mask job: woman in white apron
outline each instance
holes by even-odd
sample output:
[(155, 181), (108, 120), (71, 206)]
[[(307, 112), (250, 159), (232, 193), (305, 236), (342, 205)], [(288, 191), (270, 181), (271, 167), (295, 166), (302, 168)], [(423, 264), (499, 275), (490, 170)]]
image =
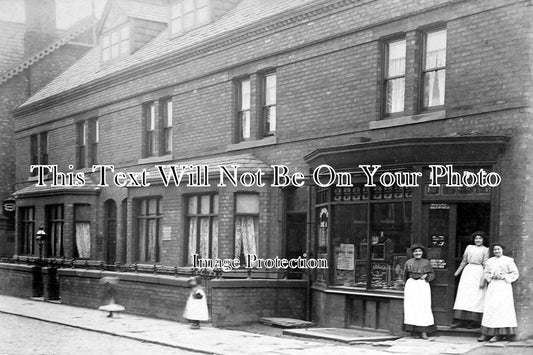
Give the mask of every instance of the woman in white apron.
[(435, 331), (434, 319), (431, 307), (431, 291), (429, 283), (436, 277), (429, 261), (423, 257), (426, 249), (420, 244), (414, 244), (411, 249), (413, 257), (406, 262), (404, 270), (404, 277), (406, 281), (404, 292), (404, 330), (416, 336), (419, 334), (422, 339), (428, 339), (427, 334)]
[(485, 294), (485, 282), (484, 278), (483, 267), (489, 256), (489, 249), (484, 244), (486, 237), (484, 232), (479, 231), (472, 234), (473, 244), (466, 247), (461, 264), (455, 273), (456, 278), (462, 273), (459, 283), (456, 298), (453, 309), (454, 309), (453, 317), (457, 320), (452, 326), (452, 329), (462, 325), (468, 328), (478, 328), (482, 318)]
[(484, 271), (485, 279), (488, 283), (487, 291), (485, 296), (484, 309), (481, 325), (481, 331), (482, 335), (478, 341), (484, 341), (490, 338), (490, 342), (498, 341), (505, 337), (513, 335), (516, 333), (517, 322), (513, 297), (512, 282), (516, 281), (519, 276), (517, 267), (512, 258), (503, 255), (504, 250), (504, 246), (500, 244), (493, 244), (492, 249), (494, 256), (489, 259), (486, 263)]

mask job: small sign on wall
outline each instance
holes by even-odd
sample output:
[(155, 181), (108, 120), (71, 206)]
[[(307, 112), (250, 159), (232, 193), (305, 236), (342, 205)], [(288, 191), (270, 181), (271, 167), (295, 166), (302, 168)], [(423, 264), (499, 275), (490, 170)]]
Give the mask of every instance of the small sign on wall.
[(439, 209), (449, 210), (450, 209), (450, 205), (443, 203), (433, 203), (430, 205), (430, 209), (432, 210)]
[(445, 269), (446, 267), (446, 261), (443, 259), (430, 259), (430, 262), (433, 268), (436, 269)]
[(4, 215), (9, 217), (14, 214), (16, 206), (15, 199), (13, 198), (9, 198), (3, 201), (3, 213)]
[(162, 231), (162, 239), (163, 241), (167, 241), (172, 240), (172, 236), (171, 238), (172, 232), (172, 227), (170, 226), (163, 226)]

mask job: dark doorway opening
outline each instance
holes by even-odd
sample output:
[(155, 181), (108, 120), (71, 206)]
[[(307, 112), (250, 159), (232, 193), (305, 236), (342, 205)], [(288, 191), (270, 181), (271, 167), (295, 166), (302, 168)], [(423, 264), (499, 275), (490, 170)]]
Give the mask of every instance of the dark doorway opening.
[(105, 227), (106, 247), (106, 251), (105, 260), (106, 264), (114, 264), (116, 260), (116, 247), (117, 239), (116, 235), (117, 231), (116, 224), (117, 226), (117, 209), (115, 201), (111, 200), (107, 200), (104, 205), (105, 213)]
[[(288, 213), (287, 216), (286, 230), (285, 245), (285, 257), (288, 259), (303, 257), (306, 249), (306, 232), (307, 218), (306, 214), (298, 213)], [(288, 278), (300, 278), (303, 270), (295, 269), (288, 269)]]
[(436, 325), (450, 325), (453, 319), (453, 308), (459, 277), (455, 277), (454, 274), (462, 259), (464, 251), (471, 242), (470, 235), (476, 231), (482, 230), (490, 237), (490, 202), (461, 202), (459, 203), (436, 203), (426, 204), (424, 211), (424, 224), (428, 239), (427, 243), (428, 247), (427, 256), (432, 263), (436, 278), (432, 283), (432, 305)]
[(459, 203), (457, 206), (457, 216), (456, 239), (456, 250), (455, 254), (456, 258), (456, 268), (458, 267), (462, 259), (464, 251), (468, 245), (472, 243), (471, 234), (477, 231), (482, 231), (487, 235), (489, 240), (485, 240), (485, 245), (487, 246), (493, 241), (490, 235), (490, 203)]

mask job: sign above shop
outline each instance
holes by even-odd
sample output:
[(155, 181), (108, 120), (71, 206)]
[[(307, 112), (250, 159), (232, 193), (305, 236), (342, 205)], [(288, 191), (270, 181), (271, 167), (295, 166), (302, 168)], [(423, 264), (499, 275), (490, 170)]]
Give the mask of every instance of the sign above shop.
[(447, 204), (441, 203), (442, 204), (434, 203), (430, 205), (430, 209), (434, 210), (437, 209), (444, 209), (449, 210), (450, 208), (451, 207)]

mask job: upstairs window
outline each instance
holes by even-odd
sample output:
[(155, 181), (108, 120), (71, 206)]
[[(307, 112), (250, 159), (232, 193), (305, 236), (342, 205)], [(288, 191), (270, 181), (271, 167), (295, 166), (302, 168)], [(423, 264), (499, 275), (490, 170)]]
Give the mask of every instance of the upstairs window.
[[(30, 140), (30, 161), (31, 165), (48, 165), (48, 132), (41, 132), (43, 133), (31, 135)], [(37, 174), (37, 169), (34, 169), (31, 174), (35, 177)]]
[(173, 107), (171, 98), (161, 101), (160, 110), (160, 114), (162, 123), (161, 140), (161, 150), (163, 154), (168, 154), (172, 152), (173, 140), (172, 132), (173, 122)]
[(99, 131), (98, 120), (96, 118), (85, 121), (79, 122), (77, 124), (77, 150), (76, 165), (77, 169), (89, 167), (97, 163), (97, 147), (99, 139)]
[(247, 75), (234, 78), (233, 84), (234, 88), (232, 102), (234, 109), (234, 137), (235, 147), (243, 146), (250, 146), (266, 144), (275, 144), (277, 141), (276, 133), (279, 127), (277, 92), (278, 73), (273, 69), (269, 68)]
[(104, 62), (130, 53), (130, 27), (128, 23), (102, 36), (102, 59)]
[(426, 109), (444, 105), (445, 93), (446, 56), (447, 36), (447, 30), (443, 29), (426, 33), (425, 38), (425, 42), (422, 79), (423, 81), (423, 109)]
[(162, 156), (171, 154), (173, 149), (173, 107), (172, 98), (165, 98), (157, 101), (150, 102), (143, 105), (143, 158)]
[(98, 163), (97, 158), (97, 149), (99, 141), (99, 125), (97, 117), (89, 120), (89, 140), (90, 144), (89, 165), (90, 166), (94, 165)]
[(84, 121), (77, 124), (77, 134), (78, 138), (77, 151), (77, 167), (78, 169), (86, 167), (85, 160), (87, 141), (87, 123), (88, 122)]
[(211, 21), (211, 12), (209, 0), (178, 0), (171, 7), (171, 32), (173, 35), (177, 35), (185, 33), (195, 28), (197, 28), (207, 24)]
[(249, 78), (247, 78), (238, 82), (237, 88), (238, 92), (238, 110), (237, 114), (239, 131), (239, 140), (241, 141), (250, 139), (251, 135), (251, 83)]
[(269, 135), (274, 135), (276, 130), (276, 98), (277, 82), (276, 73), (269, 73), (264, 76), (263, 105), (263, 110), (262, 110), (264, 126), (264, 134), (268, 136)]
[(156, 129), (156, 122), (155, 124), (156, 116), (155, 110), (156, 106), (154, 101), (151, 103), (145, 104), (143, 109), (144, 113), (144, 124), (145, 128), (144, 137), (144, 156), (147, 157), (155, 156), (155, 152), (156, 142), (155, 143), (156, 135), (155, 133)]
[(404, 110), (405, 86), (406, 49), (406, 39), (397, 40), (386, 43), (385, 48), (386, 63), (385, 67), (384, 84), (385, 102), (384, 107), (385, 115), (388, 115), (405, 111)]

